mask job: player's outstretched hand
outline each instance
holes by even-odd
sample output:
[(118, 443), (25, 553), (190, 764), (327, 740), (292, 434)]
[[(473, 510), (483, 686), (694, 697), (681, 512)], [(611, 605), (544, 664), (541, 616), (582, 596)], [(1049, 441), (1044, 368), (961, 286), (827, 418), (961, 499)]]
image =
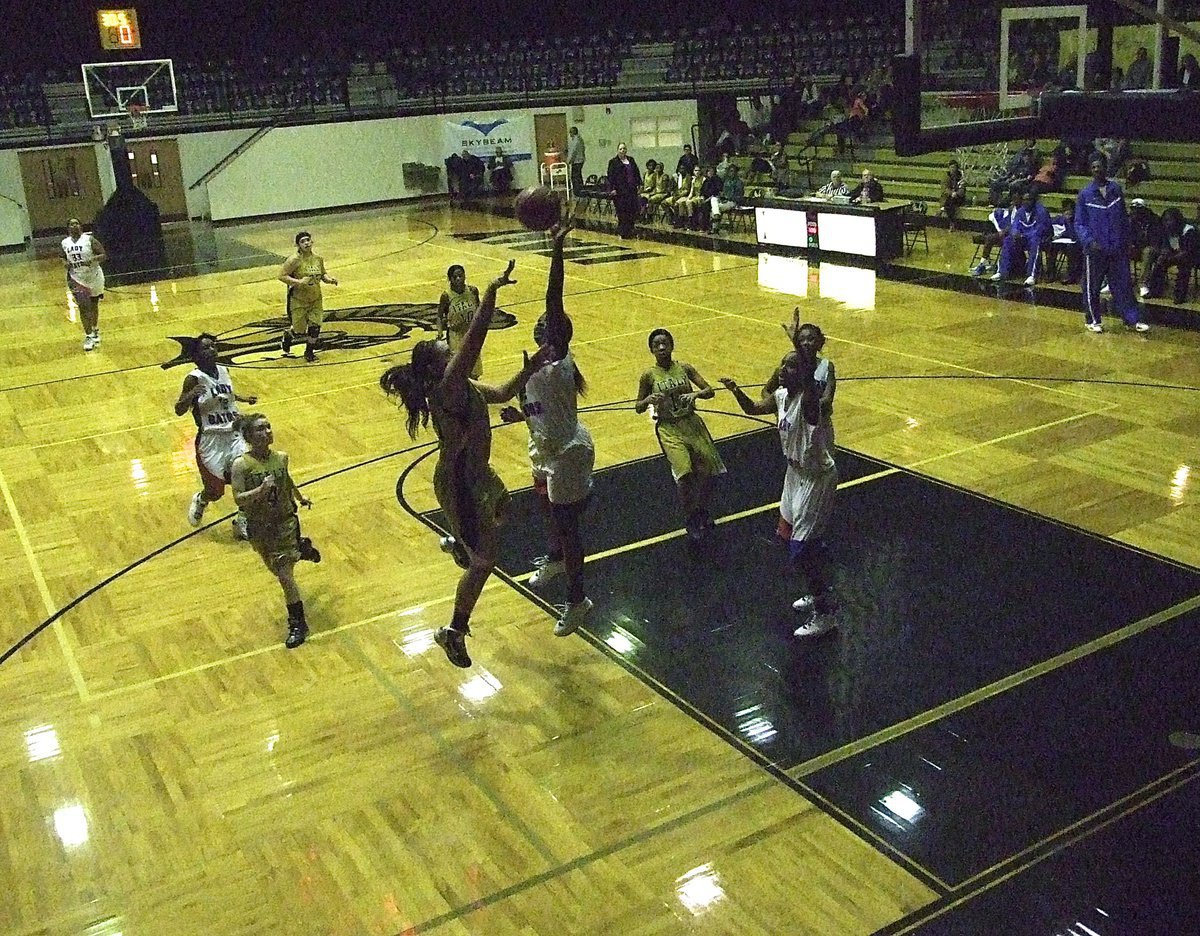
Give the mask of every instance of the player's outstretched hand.
[(516, 407), (510, 405), (502, 408), (499, 414), (502, 422), (509, 424), (523, 422), (525, 419), (523, 412)]
[(297, 491), (299, 503), (307, 509), (311, 509), (313, 505), (313, 501)]
[(498, 288), (504, 286), (518, 282), (511, 275), (515, 267), (515, 259), (510, 259), (506, 268), (503, 274), (494, 280), (492, 285)]
[(727, 377), (722, 377), (718, 380), (726, 389), (732, 392), (739, 389), (738, 385), (734, 379)]
[(795, 346), (800, 329), (801, 310), (798, 306), (794, 308), (792, 321), (789, 323), (782, 323), (781, 326), (792, 342)]
[(568, 214), (564, 216), (560, 222), (553, 226), (550, 230), (551, 237), (554, 243), (560, 244), (564, 241), (566, 236), (574, 227), (574, 220), (570, 215), (568, 209)]

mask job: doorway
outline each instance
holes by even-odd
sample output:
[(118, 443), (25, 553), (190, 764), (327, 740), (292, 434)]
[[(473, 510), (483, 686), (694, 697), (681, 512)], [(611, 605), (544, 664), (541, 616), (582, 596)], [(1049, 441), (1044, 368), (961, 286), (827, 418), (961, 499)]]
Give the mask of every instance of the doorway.
[(95, 147), (91, 145), (19, 151), (18, 156), (33, 237), (62, 233), (70, 218), (77, 218), (88, 228), (103, 204)]
[(535, 143), (535, 160), (539, 165), (545, 162), (547, 153), (555, 151), (561, 155), (557, 161), (565, 163), (566, 155), (567, 120), (565, 112), (554, 114), (534, 114)]
[(187, 220), (187, 207), (178, 146), (176, 138), (155, 139), (126, 141), (133, 183), (159, 207), (161, 221)]

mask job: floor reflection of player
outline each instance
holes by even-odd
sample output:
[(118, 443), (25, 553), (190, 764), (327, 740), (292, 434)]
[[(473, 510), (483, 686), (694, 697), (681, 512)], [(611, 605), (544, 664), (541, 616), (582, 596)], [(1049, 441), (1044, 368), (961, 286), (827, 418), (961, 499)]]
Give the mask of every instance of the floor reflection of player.
[(580, 531), (580, 517), (590, 498), (595, 451), (590, 433), (577, 419), (577, 397), (584, 392), (585, 382), (569, 349), (574, 327), (563, 306), (564, 266), (563, 245), (571, 223), (565, 222), (551, 230), (552, 252), (544, 313), (534, 326), (534, 341), (540, 346), (549, 345), (551, 360), (531, 375), (521, 396), (521, 410), (507, 406), (500, 415), (506, 422), (525, 421), (529, 432), (529, 451), (535, 488), (547, 516), (550, 546), (548, 555), (528, 581), (535, 588), (564, 572), (567, 576), (567, 603), (554, 630), (556, 636), (570, 636), (585, 622), (593, 606), (583, 587), (584, 552)]
[(689, 539), (698, 542), (715, 524), (707, 510), (714, 477), (725, 473), (726, 469), (706, 426), (696, 411), (695, 400), (713, 398), (715, 391), (691, 364), (673, 360), (674, 341), (671, 333), (663, 327), (650, 332), (648, 343), (656, 362), (640, 379), (635, 411), (641, 413), (653, 406), (657, 437), (676, 481)]
[(799, 637), (817, 637), (836, 627), (835, 609), (828, 555), (823, 536), (832, 513), (838, 478), (833, 454), (833, 432), (828, 408), (822, 402), (822, 389), (815, 379), (818, 356), (810, 347), (801, 346), (784, 357), (778, 372), (780, 386), (770, 397), (752, 401), (730, 377), (721, 381), (733, 394), (743, 411), (749, 415), (776, 414), (782, 447), (787, 464), (780, 506), (779, 536), (788, 542), (790, 558), (805, 580), (806, 592), (793, 602), (793, 608), (806, 619), (793, 633)]
[(294, 574), (295, 564), (302, 559), (320, 563), (321, 555), (307, 538), (301, 537), (295, 504), (311, 508), (312, 502), (299, 491), (291, 478), (287, 453), (271, 450), (274, 435), (269, 421), (263, 414), (248, 414), (241, 425), (241, 432), (249, 449), (233, 461), (232, 484), (236, 501), (247, 517), (248, 538), (268, 568), (280, 582), (287, 606), (288, 628), (285, 646), (291, 650), (305, 641), (309, 630), (302, 601)]
[(411, 363), (390, 368), (380, 377), (380, 386), (388, 396), (399, 397), (407, 412), (406, 427), (411, 438), (432, 420), (439, 445), (438, 460), (434, 470), (434, 491), (452, 535), (445, 544), (464, 571), (457, 585), (451, 624), (435, 631), (435, 639), (453, 665), (467, 668), (472, 664), (464, 641), (471, 632), (469, 621), (476, 602), (497, 560), (500, 530), (511, 498), (504, 484), (490, 464), (491, 430), (487, 404), (510, 401), (524, 386), (530, 375), (550, 359), (548, 349), (540, 349), (515, 376), (498, 388), (473, 381), (468, 376), (478, 358), (491, 324), (498, 289), (515, 281), (510, 278), (515, 263), (510, 261), (506, 271), (488, 286), (459, 349), (452, 353), (445, 339), (420, 341), (414, 346)]
[[(239, 414), (236, 402), (257, 404), (257, 396), (240, 396), (235, 393), (228, 369), (217, 363), (217, 338), (206, 332), (195, 339), (191, 348), (191, 358), (196, 366), (185, 378), (174, 408), (177, 417), (190, 411), (196, 424), (195, 456), (203, 488), (193, 496), (189, 506), (188, 521), (193, 526), (199, 525), (207, 505), (220, 499), (230, 478), (230, 470), (234, 459), (245, 451), (245, 443), (237, 425)], [(233, 521), (235, 533), (240, 539), (246, 539), (246, 520), (240, 511)]]

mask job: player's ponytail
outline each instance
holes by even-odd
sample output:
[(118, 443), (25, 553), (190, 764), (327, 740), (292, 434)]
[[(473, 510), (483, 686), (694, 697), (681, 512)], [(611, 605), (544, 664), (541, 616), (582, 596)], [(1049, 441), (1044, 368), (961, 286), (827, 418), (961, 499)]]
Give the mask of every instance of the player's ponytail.
[(379, 381), (381, 389), (389, 396), (398, 397), (407, 411), (406, 428), (411, 438), (416, 439), (418, 427), (428, 427), (430, 412), (427, 387), (435, 378), (432, 372), (432, 366), (436, 358), (436, 341), (420, 341), (413, 349), (411, 364), (393, 366), (382, 374)]

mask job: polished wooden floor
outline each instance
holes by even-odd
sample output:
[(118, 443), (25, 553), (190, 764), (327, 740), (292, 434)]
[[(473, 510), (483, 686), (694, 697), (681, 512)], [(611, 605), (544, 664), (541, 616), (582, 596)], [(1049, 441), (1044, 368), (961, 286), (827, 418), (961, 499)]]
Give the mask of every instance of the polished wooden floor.
[[(111, 288), (102, 308), (102, 346), (84, 354), (57, 259), (0, 258), (0, 573), (7, 609), (1, 629), (0, 711), (0, 932), (7, 934), (475, 934), (872, 933), (940, 896), (896, 856), (782, 784), (662, 695), (579, 639), (553, 640), (548, 614), (499, 581), (488, 584), (476, 613), (473, 670), (452, 669), (430, 636), (447, 619), (457, 572), (426, 527), (400, 510), (394, 492), (397, 475), (419, 454), (375, 381), (413, 340), (324, 354), (317, 366), (265, 352), (234, 371), (239, 393), (256, 393), (315, 508), (303, 518), (325, 561), (298, 569), (314, 636), (298, 651), (283, 649), (284, 613), (277, 585), (224, 521), (193, 536), (184, 516), (196, 483), (190, 419), (172, 413), (185, 368), (160, 369), (179, 349), (169, 336), (231, 332), (282, 311), (274, 264)], [(651, 257), (567, 267), (567, 302), (593, 406), (630, 400), (648, 358), (645, 335), (656, 325), (672, 329), (680, 356), (707, 376), (762, 381), (786, 348), (780, 326), (796, 304), (825, 330), (840, 379), (836, 413), (839, 444), (1193, 566), (1200, 565), (1197, 495), (1191, 483), (1199, 436), (1200, 334), (1187, 330), (1087, 333), (1075, 312), (893, 282), (858, 270), (821, 268), (656, 243), (624, 242)], [(512, 229), (512, 221), (433, 205), (258, 223), (222, 230), (270, 260), (306, 227), (340, 286), (325, 288), (326, 308), (437, 302), (447, 265), (460, 261), (480, 286), (511, 256), (503, 243), (454, 236)], [(484, 357), (488, 376), (515, 370), (542, 302), (548, 260), (525, 251), (501, 304), (519, 324), (490, 334)], [(652, 428), (630, 411), (594, 426), (600, 466), (655, 453)], [(495, 463), (513, 487), (527, 479), (522, 434), (498, 433)], [(934, 231), (933, 260), (961, 270), (970, 245)], [(428, 459), (405, 488), (417, 510), (433, 507)], [(714, 433), (736, 432), (738, 420), (713, 417)], [(210, 508), (206, 522), (229, 512), (229, 500)], [(733, 409), (723, 392), (711, 408)]]

